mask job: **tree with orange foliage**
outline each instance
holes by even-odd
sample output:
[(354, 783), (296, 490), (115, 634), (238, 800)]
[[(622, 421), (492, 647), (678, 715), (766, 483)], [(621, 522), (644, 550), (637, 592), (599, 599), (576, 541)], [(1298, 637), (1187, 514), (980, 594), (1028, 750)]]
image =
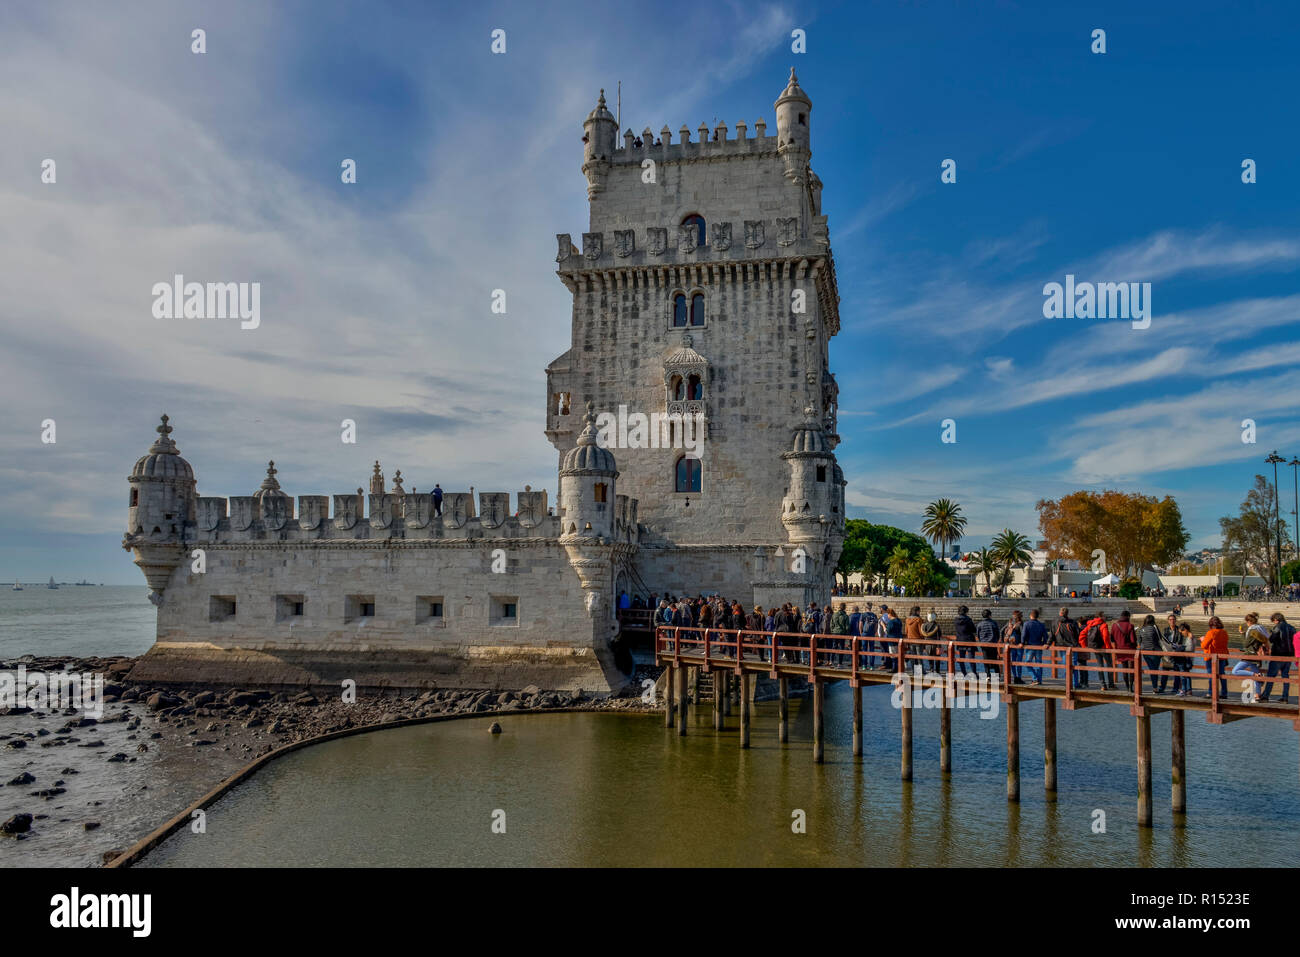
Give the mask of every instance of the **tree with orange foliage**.
[(1142, 569), (1171, 562), (1180, 557), (1190, 537), (1183, 526), (1180, 510), (1171, 495), (1161, 499), (1150, 496), (1113, 490), (1097, 492), (1080, 490), (1057, 500), (1040, 500), (1037, 504), (1040, 530), (1047, 543), (1048, 558), (1075, 558), (1086, 565), (1092, 562), (1095, 549), (1104, 552), (1109, 569), (1140, 576)]

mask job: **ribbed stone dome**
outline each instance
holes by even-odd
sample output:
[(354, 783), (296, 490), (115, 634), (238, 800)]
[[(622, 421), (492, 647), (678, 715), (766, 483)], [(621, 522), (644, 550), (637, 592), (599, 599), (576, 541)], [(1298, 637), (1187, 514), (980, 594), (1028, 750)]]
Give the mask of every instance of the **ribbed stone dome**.
[(806, 418), (803, 424), (795, 430), (792, 445), (792, 451), (796, 453), (828, 453), (827, 441), (821, 426), (814, 417), (814, 411), (810, 408), (805, 408), (805, 414)]
[(617, 471), (614, 457), (610, 451), (597, 445), (597, 431), (591, 403), (587, 403), (586, 424), (578, 438), (576, 446), (564, 456), (562, 471), (597, 471), (613, 474)]
[(260, 503), (266, 497), (289, 499), (287, 493), (283, 492), (275, 476), (277, 472), (273, 460), (268, 463), (267, 475), (258, 490), (254, 492), (252, 497)]
[(173, 430), (168, 424), (170, 418), (163, 414), (160, 425), (156, 429), (160, 436), (150, 448), (148, 453), (136, 462), (131, 473), (131, 478), (186, 480), (194, 481), (194, 473), (189, 463), (179, 455), (176, 444), (168, 437)]
[(595, 109), (588, 114), (587, 121), (599, 119), (606, 119), (615, 122), (615, 118), (607, 108), (604, 93), (602, 88), (599, 96), (598, 103)]

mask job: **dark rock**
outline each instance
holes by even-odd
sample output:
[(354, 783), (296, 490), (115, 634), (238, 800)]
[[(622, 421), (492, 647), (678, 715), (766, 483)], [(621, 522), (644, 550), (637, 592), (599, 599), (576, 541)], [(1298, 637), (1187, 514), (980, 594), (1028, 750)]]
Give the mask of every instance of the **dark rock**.
[(149, 696), (146, 702), (149, 708), (156, 711), (166, 708), (176, 707), (182, 703), (180, 699), (172, 695), (166, 694), (162, 692), (156, 692)]
[(494, 721), (489, 728), (489, 733), (494, 734), (499, 734), (503, 733), (503, 729), (499, 723)]
[(6, 743), (5, 747), (11, 749), (21, 749), (27, 747), (27, 741), (20, 739), (14, 739)]
[(100, 822), (94, 821), (88, 821), (83, 824), (84, 830), (89, 831), (97, 829), (101, 826)]
[(107, 759), (109, 763), (118, 763), (126, 761), (128, 756), (125, 753), (119, 752)]
[(78, 745), (80, 747), (90, 749), (106, 747), (105, 741), (99, 739), (90, 742)]
[(60, 772), (60, 774), (67, 775), (71, 775), (79, 773), (77, 769), (70, 767), (64, 767)]
[(31, 796), (46, 798), (47, 800), (67, 792), (65, 788), (51, 787), (33, 792), (29, 792)]
[(33, 818), (32, 814), (20, 813), (15, 815), (0, 825), (0, 833), (11, 835), (17, 835), (27, 833), (30, 829)]
[(8, 782), (9, 785), (24, 785), (32, 783), (35, 781), (35, 777), (28, 772), (25, 771), (20, 774)]

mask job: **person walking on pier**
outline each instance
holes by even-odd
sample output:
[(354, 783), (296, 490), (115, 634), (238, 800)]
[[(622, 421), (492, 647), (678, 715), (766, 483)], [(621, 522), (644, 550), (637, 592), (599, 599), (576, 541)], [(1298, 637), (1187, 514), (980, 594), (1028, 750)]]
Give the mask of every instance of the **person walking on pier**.
[(1001, 676), (997, 663), (999, 652), (996, 646), (999, 639), (999, 629), (992, 617), (992, 612), (988, 608), (981, 610), (981, 619), (975, 624), (976, 638), (984, 647), (979, 650), (983, 653), (985, 674)]
[(1008, 654), (1011, 662), (1011, 683), (1016, 684), (1023, 684), (1020, 664), (1022, 652), (1023, 619), (1020, 610), (1014, 610), (1008, 623), (1003, 627), (1001, 637), (1003, 642), (1013, 646)]
[(879, 618), (873, 610), (873, 603), (867, 602), (860, 619), (857, 634), (861, 636), (863, 653), (862, 664), (865, 669), (873, 669), (875, 664), (875, 643), (874, 639), (877, 633)]
[[(1110, 635), (1112, 646), (1120, 652), (1131, 651), (1136, 648), (1135, 630), (1131, 622), (1131, 615), (1129, 609), (1124, 609), (1117, 620), (1110, 627)], [(1133, 667), (1134, 655), (1130, 653), (1119, 653), (1114, 656), (1115, 664), (1121, 669), (1121, 675), (1127, 691), (1133, 691)]]
[[(919, 606), (912, 606), (904, 623), (904, 634), (908, 642), (906, 648), (915, 654), (926, 655), (928, 652), (922, 643), (920, 610)], [(924, 674), (930, 663), (923, 658), (920, 663)], [(910, 672), (903, 661), (901, 668)]]
[(936, 674), (943, 673), (943, 663), (941, 643), (942, 639), (941, 628), (933, 611), (927, 614), (925, 622), (919, 627), (922, 638), (931, 643), (925, 646), (927, 655), (931, 656), (932, 660), (928, 662), (930, 671)]
[[(830, 630), (832, 634), (838, 636), (832, 642), (834, 647), (843, 652), (846, 648), (845, 636), (849, 635), (849, 615), (845, 612), (844, 605), (839, 605), (831, 616)], [(849, 667), (849, 660), (844, 654), (836, 656), (840, 668)]]
[[(975, 623), (968, 615), (968, 609), (965, 604), (958, 607), (958, 613), (954, 620), (954, 640), (960, 643), (973, 642), (977, 640)], [(959, 645), (956, 651), (956, 662), (963, 676), (967, 675), (966, 660), (971, 659), (970, 670), (971, 675), (978, 675), (978, 667), (974, 660), (977, 656), (979, 650), (972, 645)]]
[[(1029, 620), (1024, 623), (1021, 636), (1024, 671), (1032, 673), (1033, 677), (1030, 683), (1034, 685), (1041, 685), (1043, 677), (1042, 660), (1043, 648), (1048, 642), (1048, 635), (1046, 627), (1039, 619), (1039, 609), (1031, 609)], [(1036, 662), (1040, 667), (1029, 667)]]
[[(1063, 677), (1065, 667), (1068, 666), (1071, 655), (1070, 649), (1078, 648), (1078, 624), (1070, 617), (1068, 608), (1062, 607), (1059, 611), (1058, 619), (1051, 632), (1051, 645), (1060, 649)], [(1079, 684), (1077, 667), (1072, 669), (1075, 685)], [(1051, 670), (1053, 679), (1057, 675), (1054, 663)]]
[(1209, 603), (1207, 598), (1204, 595), (1201, 602), (1203, 611), (1203, 617), (1208, 615)]
[[(1183, 639), (1177, 623), (1177, 616), (1171, 612), (1167, 617), (1167, 625), (1160, 633), (1160, 643), (1163, 654), (1160, 663), (1162, 670), (1180, 672), (1173, 676), (1171, 693), (1180, 696), (1185, 696), (1186, 685), (1190, 685), (1190, 679), (1182, 677), (1181, 672), (1186, 670), (1183, 666), (1187, 659), (1170, 653), (1186, 650)], [(1162, 676), (1159, 685), (1162, 694), (1166, 685), (1165, 676)]]
[[(1080, 638), (1080, 645), (1089, 649), (1094, 660), (1099, 686), (1102, 690), (1113, 690), (1116, 685), (1113, 672), (1107, 670), (1112, 657), (1105, 652), (1112, 648), (1109, 626), (1104, 613), (1099, 611), (1084, 625)], [(1089, 687), (1087, 671), (1083, 671), (1083, 687)], [(1082, 657), (1081, 664), (1087, 664), (1086, 652)]]
[[(1270, 635), (1270, 652), (1271, 656), (1292, 658), (1295, 654), (1296, 629), (1288, 623), (1281, 612), (1274, 612), (1270, 619), (1273, 625)], [(1293, 661), (1268, 661), (1267, 677), (1272, 678), (1278, 676), (1285, 679), (1289, 678)], [(1269, 701), (1274, 682), (1268, 681), (1264, 686), (1260, 699), (1265, 702)], [(1289, 703), (1289, 684), (1284, 680), (1280, 684), (1282, 693), (1281, 700), (1284, 704)]]
[(903, 638), (903, 623), (889, 606), (883, 606), (878, 629), (880, 636), (884, 639), (881, 644), (884, 657), (883, 666), (886, 671), (897, 672), (902, 668), (897, 656), (898, 641)]
[(1147, 671), (1151, 686), (1152, 693), (1164, 693), (1168, 676), (1156, 674), (1161, 670), (1161, 633), (1155, 622), (1154, 616), (1149, 614), (1144, 617), (1142, 626), (1137, 631), (1138, 648), (1142, 652), (1143, 664)]
[[(1210, 681), (1214, 680), (1217, 673), (1219, 683), (1220, 699), (1227, 697), (1227, 682), (1223, 676), (1226, 670), (1228, 647), (1228, 636), (1218, 616), (1212, 616), (1209, 621), (1209, 629), (1200, 641), (1207, 672), (1211, 674)], [(1217, 667), (1212, 664), (1214, 654), (1220, 656), (1217, 660)], [(1204, 697), (1212, 697), (1212, 689)]]

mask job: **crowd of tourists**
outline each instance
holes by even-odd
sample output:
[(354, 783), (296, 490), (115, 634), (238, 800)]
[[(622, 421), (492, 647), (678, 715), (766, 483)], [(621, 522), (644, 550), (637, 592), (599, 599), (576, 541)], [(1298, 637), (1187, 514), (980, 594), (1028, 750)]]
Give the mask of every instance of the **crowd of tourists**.
[[(1149, 613), (1137, 624), (1127, 609), (1112, 619), (1103, 610), (1074, 617), (1064, 606), (1050, 626), (1034, 608), (1027, 619), (1017, 609), (1001, 624), (986, 607), (973, 619), (962, 604), (953, 622), (951, 667), (963, 675), (987, 675), (1016, 684), (1042, 685), (1046, 671), (1052, 679), (1063, 678), (1068, 666), (1074, 688), (1134, 691), (1135, 658), (1141, 658), (1140, 672), (1150, 681), (1151, 693), (1192, 696), (1194, 659), (1201, 656), (1206, 674), (1215, 661), (1221, 697), (1227, 696), (1227, 675), (1243, 676), (1252, 681), (1257, 701), (1270, 701), (1276, 678), (1287, 679), (1300, 654), (1300, 635), (1280, 611), (1272, 614), (1267, 628), (1252, 611), (1241, 626), (1244, 658), (1228, 669), (1229, 637), (1219, 616), (1211, 616), (1204, 634), (1197, 638), (1191, 625), (1170, 612), (1161, 624)], [(905, 613), (884, 603), (822, 608), (812, 601), (805, 609), (789, 603), (777, 607), (745, 609), (740, 602), (714, 595), (697, 597), (651, 596), (655, 625), (684, 629), (669, 634), (688, 648), (708, 644), (714, 657), (734, 657), (739, 639), (742, 655), (757, 655), (760, 660), (808, 664), (815, 643), (818, 664), (850, 669), (855, 643), (859, 669), (892, 672), (920, 667), (923, 673), (945, 674), (949, 660), (948, 640), (932, 611), (924, 616), (915, 604)], [(905, 641), (906, 669), (899, 669), (898, 642)], [(1283, 703), (1289, 702), (1289, 683), (1278, 681)], [(1250, 661), (1249, 656), (1268, 656), (1290, 660)], [(1003, 645), (1008, 648), (1005, 660), (1011, 675), (1004, 675)]]

